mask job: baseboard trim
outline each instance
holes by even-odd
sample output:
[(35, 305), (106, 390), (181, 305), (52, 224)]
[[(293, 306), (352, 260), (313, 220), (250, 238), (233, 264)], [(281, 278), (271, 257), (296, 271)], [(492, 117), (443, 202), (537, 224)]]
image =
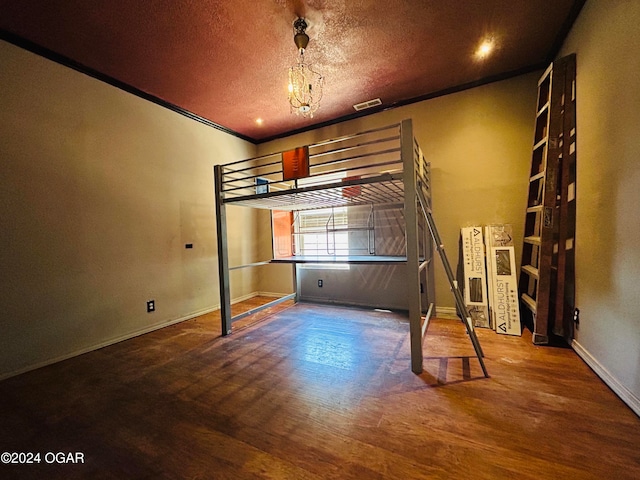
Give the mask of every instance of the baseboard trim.
[(444, 307), (436, 306), (436, 312), (434, 317), (438, 318), (447, 319), (459, 319), (457, 313), (457, 309), (454, 307)]
[[(261, 292), (255, 292), (252, 296), (252, 297), (259, 296), (278, 298), (283, 297), (287, 295), (290, 295), (290, 293), (283, 293), (269, 292), (265, 292), (259, 291)], [(293, 293), (295, 292), (290, 292)]]
[(193, 318), (219, 310), (220, 306), (218, 305), (213, 307), (200, 310), (179, 318), (152, 325), (87, 347), (56, 357), (49, 359), (6, 373), (0, 374), (0, 381), (50, 365), (81, 355), (122, 342), (166, 327), (189, 320)]
[(577, 341), (573, 340), (571, 345), (574, 350), (583, 360), (616, 394), (634, 413), (640, 417), (640, 399), (636, 396), (627, 388), (616, 379), (610, 372)]
[[(220, 305), (218, 304), (211, 307), (193, 312), (181, 317), (151, 325), (104, 341), (99, 343), (52, 358), (5, 373), (0, 373), (0, 381), (16, 376), (81, 355), (125, 341), (148, 333), (210, 313), (220, 309)], [(260, 295), (269, 296), (281, 296), (278, 294), (270, 294), (259, 292), (252, 292), (252, 293), (239, 297), (233, 299), (231, 303), (234, 304), (247, 300)]]
[[(231, 299), (230, 303), (233, 305), (241, 302), (256, 297), (254, 296), (258, 296), (258, 292), (253, 292), (242, 296)], [(217, 308), (220, 308), (220, 305), (218, 305)], [(214, 310), (216, 309), (215, 307)]]

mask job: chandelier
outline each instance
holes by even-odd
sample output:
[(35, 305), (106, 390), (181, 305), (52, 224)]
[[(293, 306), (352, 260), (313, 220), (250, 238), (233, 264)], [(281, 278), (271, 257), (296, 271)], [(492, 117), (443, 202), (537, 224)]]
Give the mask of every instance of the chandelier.
[(303, 18), (297, 18), (293, 24), (294, 32), (294, 42), (298, 50), (299, 55), (297, 64), (289, 68), (289, 74), (288, 95), (291, 112), (304, 117), (308, 117), (312, 118), (314, 113), (319, 107), (319, 103), (322, 97), (322, 93), (324, 80), (323, 76), (313, 69), (310, 64), (305, 63), (304, 53), (309, 41), (309, 38), (305, 31), (308, 25)]

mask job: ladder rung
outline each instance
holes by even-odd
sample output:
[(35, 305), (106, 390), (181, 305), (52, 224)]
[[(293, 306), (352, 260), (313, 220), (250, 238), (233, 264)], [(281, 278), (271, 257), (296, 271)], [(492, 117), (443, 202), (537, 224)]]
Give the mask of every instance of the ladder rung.
[(543, 205), (535, 205), (537, 206), (528, 207), (526, 211), (528, 213), (535, 213), (542, 212), (543, 210)]
[(542, 146), (547, 143), (548, 139), (548, 137), (546, 136), (539, 141), (539, 142), (534, 145), (533, 149), (534, 151), (541, 147)]
[(531, 177), (530, 178), (530, 183), (531, 183), (544, 177), (545, 173), (545, 171), (543, 171)]
[(540, 246), (541, 244), (541, 237), (537, 236), (529, 236), (524, 238), (524, 242), (527, 243), (534, 245)]
[(524, 293), (520, 296), (522, 301), (535, 315), (537, 309), (536, 304), (536, 302), (528, 295)]
[(523, 271), (529, 275), (535, 277), (537, 280), (538, 276), (538, 269), (534, 267), (531, 265), (523, 265), (522, 267), (522, 271)]
[(550, 103), (547, 101), (540, 109), (537, 113), (537, 117), (539, 117), (543, 114), (545, 110), (549, 108)]
[(548, 82), (550, 81), (549, 77), (553, 70), (553, 67), (554, 63), (551, 63), (547, 68), (540, 78), (538, 82), (538, 87), (540, 87), (543, 83)]

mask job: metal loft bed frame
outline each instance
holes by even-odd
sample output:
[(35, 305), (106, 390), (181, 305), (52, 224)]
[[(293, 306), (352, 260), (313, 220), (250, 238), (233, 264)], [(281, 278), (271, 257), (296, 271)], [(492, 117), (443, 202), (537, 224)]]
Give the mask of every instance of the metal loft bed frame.
[[(298, 291), (235, 317), (231, 317), (230, 270), (273, 263), (288, 263), (294, 265), (293, 274), (295, 279), (295, 264), (311, 263), (390, 264), (404, 263), (407, 267), (407, 291), (411, 347), (411, 370), (417, 374), (422, 372), (422, 346), (435, 301), (433, 249), (439, 250), (459, 311), (466, 312), (464, 322), (485, 375), (488, 376), (482, 357), (482, 353), (469, 315), (452, 273), (431, 214), (431, 196), (429, 167), (413, 134), (412, 120), (408, 119), (396, 124), (324, 141), (290, 151), (214, 166), (222, 335), (231, 334), (232, 322), (287, 299), (300, 299)], [(234, 205), (289, 212), (335, 207), (368, 205), (395, 206), (401, 209), (404, 217), (405, 255), (290, 255), (246, 265), (229, 267), (226, 205)]]

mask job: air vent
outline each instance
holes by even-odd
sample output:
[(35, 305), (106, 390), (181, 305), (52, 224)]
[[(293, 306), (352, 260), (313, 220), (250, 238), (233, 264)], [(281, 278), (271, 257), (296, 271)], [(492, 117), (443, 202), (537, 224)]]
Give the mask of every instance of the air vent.
[(371, 108), (382, 104), (381, 100), (378, 98), (371, 100), (357, 104), (353, 106), (356, 111), (359, 111)]

